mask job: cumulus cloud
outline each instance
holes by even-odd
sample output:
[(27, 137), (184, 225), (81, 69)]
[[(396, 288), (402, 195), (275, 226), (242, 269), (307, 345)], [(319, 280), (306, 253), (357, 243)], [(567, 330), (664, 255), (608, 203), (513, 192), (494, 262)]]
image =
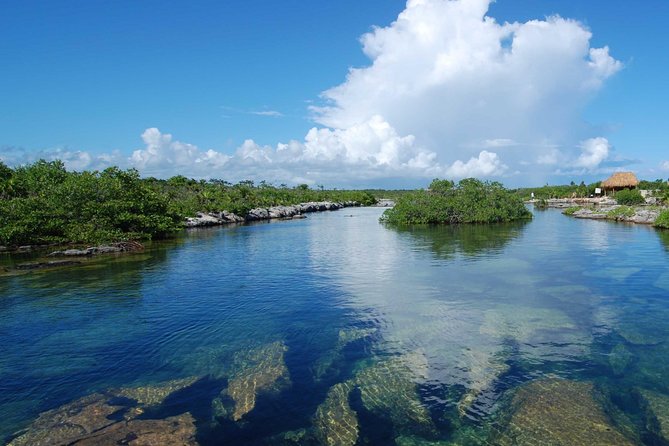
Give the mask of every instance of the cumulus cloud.
[[(303, 138), (264, 147), (249, 139), (229, 154), (176, 140), (152, 127), (141, 135), (145, 145), (120, 162), (116, 156), (91, 156), (84, 152), (62, 152), (72, 166), (102, 165), (107, 159), (117, 164), (136, 167), (145, 175), (166, 176), (177, 174), (230, 179), (263, 179), (282, 182), (322, 182), (336, 185), (382, 178), (493, 177), (532, 172), (556, 172), (556, 168), (595, 171), (611, 158), (610, 143), (582, 122), (581, 110), (606, 81), (623, 67), (610, 55), (608, 47), (590, 47), (591, 33), (582, 23), (557, 16), (524, 22), (500, 23), (487, 15), (491, 0), (410, 0), (394, 22), (384, 27), (377, 27), (361, 37), (362, 50), (370, 60), (369, 66), (351, 69), (343, 83), (323, 92), (321, 106), (310, 106), (316, 125)], [(226, 110), (278, 118), (282, 113), (268, 109), (252, 111), (222, 107)]]
[(200, 176), (221, 168), (230, 160), (230, 156), (213, 150), (204, 151), (191, 144), (174, 141), (171, 134), (163, 134), (156, 128), (150, 128), (145, 130), (141, 137), (145, 144), (145, 148), (134, 151), (128, 161), (131, 166), (138, 169), (147, 175), (164, 176), (179, 173), (187, 173), (191, 175)]
[(669, 160), (667, 161), (662, 161), (660, 164), (660, 168), (662, 171), (669, 172)]
[(592, 170), (598, 167), (609, 157), (610, 149), (610, 145), (607, 139), (602, 137), (596, 137), (598, 138), (593, 138), (583, 141), (580, 146), (582, 152), (574, 164), (575, 167), (581, 167), (587, 169)]
[(364, 53), (371, 59), (371, 65), (350, 70), (345, 82), (322, 93), (327, 104), (312, 108), (316, 122), (332, 128), (348, 128), (374, 115), (380, 115), (401, 134), (414, 134), (416, 143), (434, 152), (442, 163), (469, 157), (482, 149), (522, 146), (521, 150), (504, 155), (515, 163), (531, 149), (538, 156), (550, 156), (554, 146), (570, 147), (588, 135), (581, 121), (581, 109), (606, 80), (622, 68), (621, 63), (610, 56), (608, 47), (590, 48), (591, 32), (579, 22), (555, 16), (523, 23), (499, 23), (487, 15), (490, 0), (410, 0), (405, 9), (390, 26), (376, 28), (361, 38)]

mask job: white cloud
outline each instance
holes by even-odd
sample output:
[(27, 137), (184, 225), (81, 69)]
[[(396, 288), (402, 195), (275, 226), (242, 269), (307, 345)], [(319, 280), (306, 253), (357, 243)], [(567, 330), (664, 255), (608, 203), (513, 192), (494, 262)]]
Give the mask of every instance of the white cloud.
[(145, 144), (145, 148), (134, 151), (128, 161), (129, 165), (138, 169), (145, 175), (166, 176), (177, 174), (200, 176), (205, 176), (209, 173), (224, 166), (230, 160), (229, 156), (213, 150), (203, 151), (191, 144), (173, 141), (171, 134), (163, 134), (156, 128), (149, 128), (144, 131), (142, 138)]
[(250, 114), (259, 115), (257, 116), (277, 117), (281, 117), (285, 116), (281, 112), (273, 110), (264, 110), (260, 111), (251, 111)]
[(578, 158), (574, 163), (574, 167), (581, 167), (590, 170), (598, 168), (609, 156), (611, 148), (608, 139), (601, 137), (591, 138), (582, 142), (580, 145), (582, 152)]
[[(413, 134), (417, 144), (435, 153), (440, 162), (449, 163), (456, 159), (467, 159), (483, 149), (513, 146), (522, 141), (523, 150), (505, 154), (505, 161), (513, 163), (528, 159), (528, 151), (533, 151), (535, 157), (550, 156), (554, 145), (569, 147), (590, 136), (581, 121), (581, 110), (606, 79), (621, 69), (622, 65), (609, 55), (609, 48), (590, 48), (591, 32), (578, 22), (556, 16), (524, 23), (498, 23), (487, 15), (490, 0), (409, 0), (406, 8), (390, 26), (375, 29), (361, 38), (364, 53), (371, 59), (371, 66), (351, 69), (345, 82), (323, 93), (326, 105), (312, 108), (316, 121), (331, 128), (348, 128), (379, 114), (401, 134)], [(477, 147), (470, 141), (481, 141)]]
[(448, 177), (460, 178), (471, 177), (488, 177), (492, 175), (500, 175), (509, 168), (502, 163), (497, 154), (486, 151), (482, 151), (477, 158), (472, 158), (465, 163), (458, 160), (445, 170)]
[(665, 161), (662, 161), (660, 164), (660, 168), (662, 171), (669, 172), (669, 160)]

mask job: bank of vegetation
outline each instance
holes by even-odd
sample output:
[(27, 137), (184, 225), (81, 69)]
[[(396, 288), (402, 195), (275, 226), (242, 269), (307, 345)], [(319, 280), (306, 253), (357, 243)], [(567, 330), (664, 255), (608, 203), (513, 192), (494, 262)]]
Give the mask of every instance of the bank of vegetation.
[(485, 182), (472, 178), (468, 178), (456, 183), (446, 180), (435, 179), (426, 190), (419, 190), (400, 196), (394, 208), (386, 210), (382, 217), (382, 221), (392, 224), (451, 224), (474, 223), (489, 223), (506, 222), (532, 218), (531, 212), (525, 207), (521, 198), (507, 190), (499, 182)]
[[(572, 181), (570, 184), (560, 185), (547, 185), (539, 187), (515, 189), (513, 192), (524, 200), (528, 200), (532, 198), (532, 193), (535, 199), (559, 199), (576, 197), (581, 198), (589, 197), (595, 195), (596, 189), (601, 187), (601, 182), (597, 182), (586, 184), (582, 181), (579, 185)], [(657, 179), (653, 181), (641, 180), (637, 188), (639, 190), (644, 190), (653, 191), (656, 196), (660, 197), (669, 196), (669, 186), (665, 180), (661, 179)], [(619, 191), (616, 195), (621, 193), (625, 191)]]
[(228, 211), (244, 217), (253, 208), (295, 204), (312, 201), (355, 201), (363, 205), (374, 204), (375, 198), (370, 193), (362, 191), (313, 189), (304, 184), (296, 187), (276, 186), (262, 182), (258, 184), (248, 181), (232, 184), (222, 180), (200, 181), (178, 176), (168, 179), (142, 178), (135, 169), (124, 170), (114, 167), (99, 171), (72, 172), (66, 170), (61, 161), (40, 161), (13, 169), (0, 162), (0, 245), (8, 246), (75, 243), (90, 244), (130, 240), (160, 239), (168, 237), (183, 228), (184, 219), (199, 212)]

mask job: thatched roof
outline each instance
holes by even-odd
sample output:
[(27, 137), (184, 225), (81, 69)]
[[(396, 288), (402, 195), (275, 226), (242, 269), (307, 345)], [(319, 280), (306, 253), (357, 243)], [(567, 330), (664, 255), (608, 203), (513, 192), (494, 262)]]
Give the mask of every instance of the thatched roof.
[(616, 188), (620, 188), (635, 187), (639, 185), (639, 181), (634, 173), (630, 172), (616, 172), (609, 178), (601, 183), (601, 187), (607, 189)]

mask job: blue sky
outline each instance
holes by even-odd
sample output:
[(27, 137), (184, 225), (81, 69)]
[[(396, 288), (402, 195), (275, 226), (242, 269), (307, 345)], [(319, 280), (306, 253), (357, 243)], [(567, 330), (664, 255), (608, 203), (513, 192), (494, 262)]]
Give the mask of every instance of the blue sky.
[[(415, 0), (410, 5), (397, 0), (335, 1), (95, 1), (42, 2), (5, 0), (0, 17), (0, 158), (13, 165), (41, 157), (61, 157), (73, 169), (100, 168), (112, 164), (138, 168), (146, 175), (167, 176), (179, 173), (200, 177), (318, 183), (330, 186), (420, 186), (433, 177), (481, 176), (516, 186), (597, 179), (616, 169), (634, 170), (645, 178), (669, 177), (669, 149), (666, 74), (669, 67), (668, 2), (518, 0), (500, 0), (489, 5), (486, 0)], [(532, 49), (508, 63), (489, 51), (504, 22), (520, 24), (499, 44)], [(594, 65), (589, 49), (609, 48)], [(576, 26), (546, 18), (555, 15), (578, 21)], [(433, 67), (440, 56), (444, 61), (435, 80)], [(483, 26), (485, 16), (494, 18), (499, 27)], [(369, 32), (366, 55), (359, 38)], [(353, 78), (347, 76), (351, 67), (362, 68)], [(429, 44), (418, 35), (429, 28)], [(414, 37), (416, 51), (404, 47)], [(454, 42), (464, 38), (466, 44), (458, 50)], [(567, 46), (552, 45), (558, 39)]]

